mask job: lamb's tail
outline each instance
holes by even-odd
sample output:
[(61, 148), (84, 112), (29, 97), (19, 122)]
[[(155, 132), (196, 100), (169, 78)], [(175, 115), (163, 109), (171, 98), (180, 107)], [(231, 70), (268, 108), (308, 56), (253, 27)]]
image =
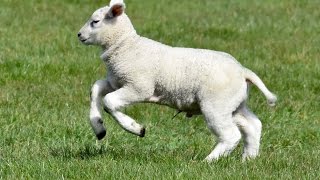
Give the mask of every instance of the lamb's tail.
[(269, 105), (274, 107), (277, 100), (276, 94), (275, 96), (272, 92), (270, 92), (262, 81), (255, 73), (248, 69), (245, 69), (244, 75), (246, 79), (258, 87), (263, 94), (264, 94), (267, 99)]

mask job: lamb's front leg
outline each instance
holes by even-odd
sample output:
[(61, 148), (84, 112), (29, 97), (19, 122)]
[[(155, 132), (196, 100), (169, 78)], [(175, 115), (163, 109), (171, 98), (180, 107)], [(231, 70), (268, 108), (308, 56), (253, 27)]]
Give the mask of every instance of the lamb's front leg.
[(147, 94), (149, 93), (137, 93), (137, 91), (133, 88), (128, 87), (124, 87), (106, 95), (103, 100), (106, 112), (107, 112), (119, 123), (122, 128), (129, 132), (144, 138), (145, 130), (145, 128), (141, 125), (136, 122), (135, 120), (121, 112), (120, 113), (120, 108), (124, 107), (133, 103), (142, 102), (146, 100), (148, 95)]
[(106, 134), (106, 130), (103, 124), (101, 113), (101, 99), (108, 93), (112, 92), (113, 90), (109, 84), (107, 80), (97, 80), (92, 87), (90, 95), (90, 102), (91, 100), (90, 107), (90, 113), (89, 117), (90, 119), (90, 123), (95, 134), (98, 139), (101, 140)]

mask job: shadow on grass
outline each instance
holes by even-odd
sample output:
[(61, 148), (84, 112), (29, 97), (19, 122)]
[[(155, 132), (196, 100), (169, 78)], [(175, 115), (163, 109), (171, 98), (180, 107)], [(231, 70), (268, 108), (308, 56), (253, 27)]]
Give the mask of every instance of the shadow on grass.
[(73, 146), (55, 147), (49, 149), (49, 154), (55, 158), (66, 160), (71, 159), (89, 159), (97, 157), (104, 157), (108, 156), (108, 158), (118, 160), (124, 159), (129, 160), (148, 161), (146, 162), (155, 161), (163, 161), (165, 162), (173, 158), (177, 160), (186, 161), (202, 161), (204, 156), (203, 152), (202, 152), (197, 149), (190, 150), (183, 155), (184, 151), (179, 148), (177, 149), (151, 147), (145, 146), (147, 147), (130, 147), (116, 146), (114, 147), (109, 145), (109, 146), (104, 145), (98, 146), (91, 144), (86, 144), (82, 146), (75, 148)]
[(103, 155), (107, 154), (107, 149), (104, 145), (99, 147), (89, 144), (85, 144), (85, 145), (81, 147), (76, 149), (70, 146), (61, 147), (57, 147), (51, 148), (49, 150), (50, 155), (57, 158), (68, 159), (76, 158), (77, 159), (87, 159), (99, 156), (103, 156)]

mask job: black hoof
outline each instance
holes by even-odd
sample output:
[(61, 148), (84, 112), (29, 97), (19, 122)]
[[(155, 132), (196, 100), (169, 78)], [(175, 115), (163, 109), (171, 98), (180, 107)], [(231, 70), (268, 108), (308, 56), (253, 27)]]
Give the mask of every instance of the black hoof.
[(97, 134), (96, 135), (97, 139), (100, 140), (104, 138), (106, 134), (106, 131), (104, 130), (102, 131)]
[(98, 140), (101, 140), (106, 134), (106, 130), (104, 126), (103, 127), (103, 123), (102, 119), (98, 118), (93, 118), (92, 120), (91, 118), (91, 122), (90, 120), (92, 128)]
[(139, 136), (142, 137), (146, 136), (145, 135), (145, 128), (143, 127), (140, 132)]

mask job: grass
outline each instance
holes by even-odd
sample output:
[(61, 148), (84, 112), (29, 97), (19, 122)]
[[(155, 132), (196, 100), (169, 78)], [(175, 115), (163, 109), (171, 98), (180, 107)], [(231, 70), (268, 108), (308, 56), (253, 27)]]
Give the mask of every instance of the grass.
[(221, 0), (182, 1), (160, 0), (155, 1), (127, 0), (127, 12), (139, 34), (173, 46), (193, 47), (219, 50), (231, 53), (245, 66), (256, 72), (279, 98), (278, 105), (274, 108), (268, 107), (262, 94), (254, 87), (250, 94), (250, 107), (260, 118), (264, 124), (260, 158), (241, 163), (241, 145), (231, 156), (209, 164), (201, 161), (211, 151), (215, 141), (207, 128), (202, 116), (187, 119), (181, 114), (172, 120), (175, 110), (162, 106), (141, 104), (126, 108), (125, 111), (147, 127), (146, 138), (139, 138), (124, 131), (107, 115), (103, 116), (108, 127), (107, 139), (98, 144), (88, 123), (89, 97), (90, 86), (97, 80), (105, 77), (105, 67), (99, 59), (100, 48), (80, 45), (76, 36), (77, 32), (94, 10), (106, 4), (106, 1), (76, 0), (31, 0), (27, 1), (11, 0), (1, 0), (0, 5), (0, 153), (0, 179), (319, 179), (320, 169), (320, 94), (320, 20), (319, 1), (305, 0), (262, 1), (256, 0), (227, 1)]

